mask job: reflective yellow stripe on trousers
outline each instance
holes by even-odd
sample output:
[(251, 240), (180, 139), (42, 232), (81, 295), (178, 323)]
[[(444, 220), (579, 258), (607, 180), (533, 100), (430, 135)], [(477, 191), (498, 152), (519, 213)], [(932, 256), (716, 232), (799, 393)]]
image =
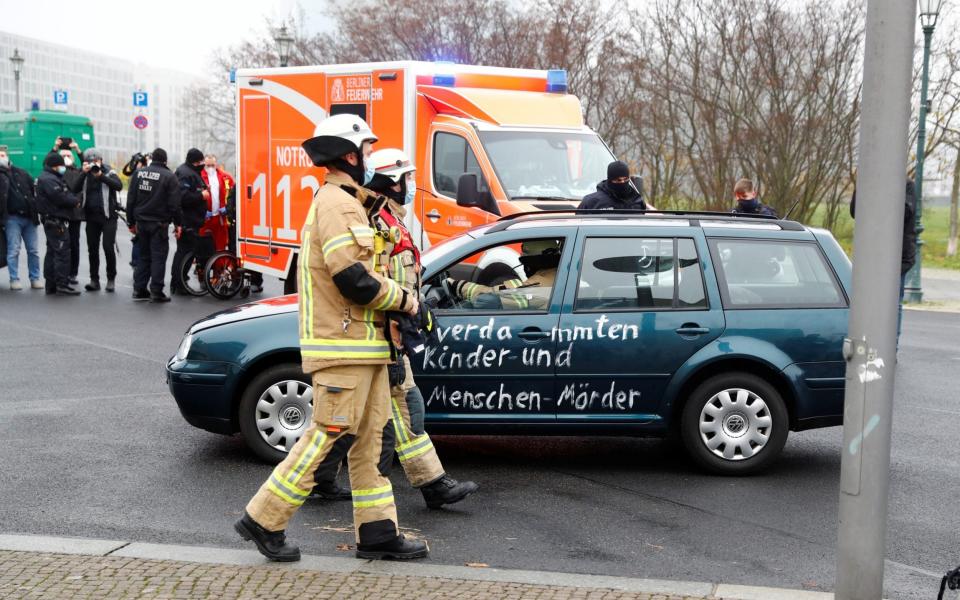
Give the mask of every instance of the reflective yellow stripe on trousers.
[(429, 435), (425, 434), (415, 438), (409, 442), (401, 444), (397, 447), (397, 451), (400, 461), (404, 462), (427, 452), (433, 448), (432, 442)]
[(393, 503), (394, 497), (392, 490), (392, 486), (390, 484), (377, 488), (352, 490), (353, 502), (354, 508), (365, 508)]
[(306, 473), (307, 469), (316, 458), (326, 438), (325, 431), (316, 430), (298, 462), (292, 470), (285, 474), (281, 470), (282, 463), (275, 468), (268, 481), (268, 488), (284, 501), (296, 506), (302, 505), (310, 493), (299, 489), (297, 485)]
[(364, 340), (305, 338), (300, 340), (301, 355), (314, 358), (329, 358), (333, 359), (340, 358), (378, 359), (390, 359), (390, 348), (387, 340)]

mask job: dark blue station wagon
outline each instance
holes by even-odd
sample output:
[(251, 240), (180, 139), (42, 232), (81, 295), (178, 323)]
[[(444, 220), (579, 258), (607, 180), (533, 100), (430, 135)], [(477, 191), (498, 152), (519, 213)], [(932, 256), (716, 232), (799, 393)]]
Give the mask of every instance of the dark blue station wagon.
[[(790, 221), (692, 213), (576, 215), (543, 213), (503, 219), (443, 242), (424, 253), (423, 297), (436, 308), (440, 342), (412, 358), (415, 377), (426, 401), (428, 430), (434, 434), (679, 435), (693, 460), (708, 471), (744, 475), (767, 467), (781, 452), (789, 432), (842, 424), (845, 369), (841, 346), (847, 329), (851, 264), (830, 233)], [(250, 448), (262, 458), (278, 461), (306, 429), (312, 409), (312, 388), (300, 369), (296, 296), (286, 296), (235, 307), (193, 323), (167, 367), (169, 386), (185, 419), (194, 426), (222, 434), (241, 432)], [(559, 249), (560, 258), (554, 274), (529, 287), (517, 253), (529, 241), (545, 241)], [(469, 300), (454, 296), (455, 280), (478, 284), (483, 292)], [(521, 287), (500, 285), (511, 279)]]

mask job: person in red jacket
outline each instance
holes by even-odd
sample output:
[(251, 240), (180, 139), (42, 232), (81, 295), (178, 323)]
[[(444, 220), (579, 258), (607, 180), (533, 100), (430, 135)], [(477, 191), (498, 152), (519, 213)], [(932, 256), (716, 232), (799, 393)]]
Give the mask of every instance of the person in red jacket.
[(213, 238), (214, 246), (217, 251), (226, 250), (228, 246), (229, 230), (226, 217), (227, 209), (227, 198), (230, 192), (235, 186), (234, 178), (218, 165), (216, 156), (212, 154), (206, 154), (204, 160), (204, 166), (200, 174), (210, 193), (207, 202), (206, 218), (201, 231), (201, 235), (209, 233)]

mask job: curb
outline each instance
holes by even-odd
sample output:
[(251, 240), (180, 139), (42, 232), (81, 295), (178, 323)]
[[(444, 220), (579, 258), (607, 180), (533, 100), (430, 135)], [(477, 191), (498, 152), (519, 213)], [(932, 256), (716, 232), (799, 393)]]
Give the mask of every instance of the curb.
[(255, 550), (162, 544), (19, 534), (0, 534), (0, 550), (10, 551), (118, 557), (254, 567), (267, 565), (284, 569), (407, 576), (583, 588), (605, 588), (623, 591), (678, 596), (712, 597), (727, 600), (833, 600), (833, 593), (715, 583), (663, 580), (541, 571), (467, 567), (394, 561), (371, 561), (352, 558), (305, 555), (296, 563), (274, 563), (267, 561)]

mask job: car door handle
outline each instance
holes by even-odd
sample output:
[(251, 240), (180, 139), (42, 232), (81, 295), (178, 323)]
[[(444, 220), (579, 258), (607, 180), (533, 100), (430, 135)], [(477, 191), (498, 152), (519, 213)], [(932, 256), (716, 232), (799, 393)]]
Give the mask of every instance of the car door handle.
[(534, 341), (550, 337), (550, 332), (543, 331), (535, 327), (528, 327), (518, 333), (518, 337), (530, 341)]
[(674, 331), (681, 336), (695, 336), (709, 333), (710, 329), (705, 327), (701, 327), (695, 323), (686, 323)]

